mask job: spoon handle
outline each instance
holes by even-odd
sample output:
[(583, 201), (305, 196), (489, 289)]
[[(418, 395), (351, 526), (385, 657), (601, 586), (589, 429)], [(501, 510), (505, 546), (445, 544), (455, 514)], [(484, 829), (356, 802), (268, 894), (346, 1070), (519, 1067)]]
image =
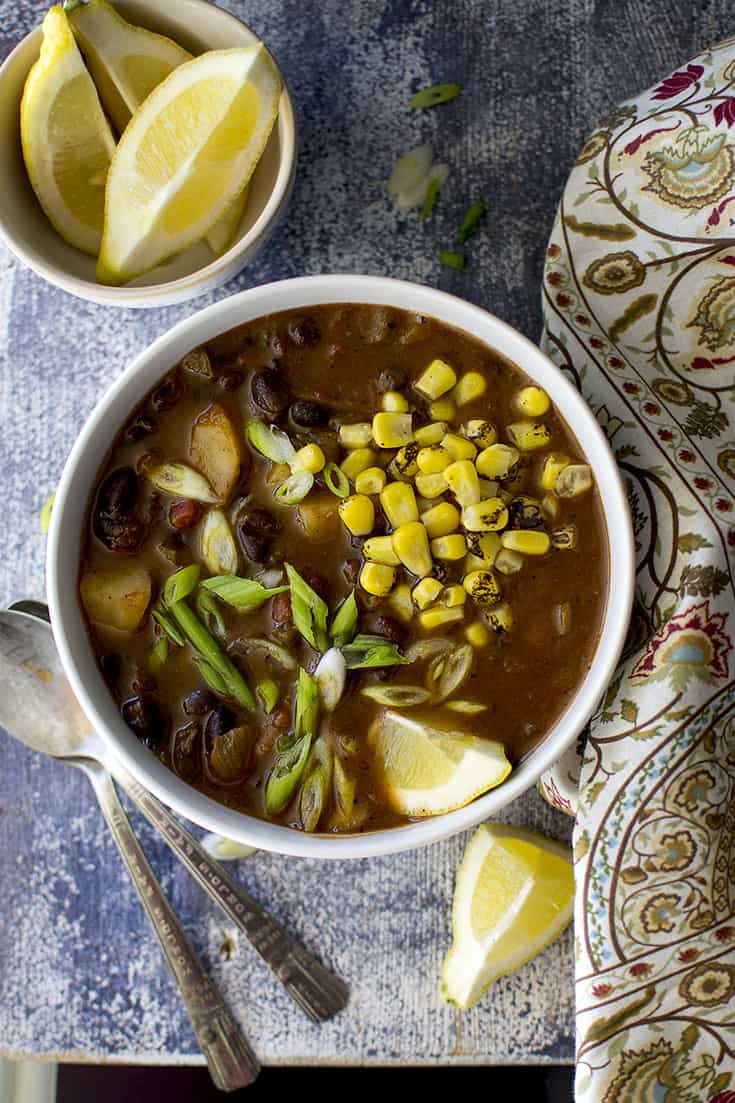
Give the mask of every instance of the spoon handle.
[(329, 972), (273, 919), (258, 904), (243, 888), (234, 881), (221, 865), (211, 858), (199, 843), (160, 802), (115, 762), (109, 765), (113, 776), (145, 816), (158, 830), (198, 883), (248, 939), (291, 997), (314, 1023), (326, 1021), (347, 1005), (348, 989), (344, 982)]
[(230, 1091), (251, 1084), (259, 1074), (259, 1063), (216, 987), (207, 975), (162, 890), (134, 834), (116, 793), (109, 774), (102, 766), (89, 764), (83, 767), (93, 786), (101, 808), (173, 973), (213, 1081), (219, 1090)]

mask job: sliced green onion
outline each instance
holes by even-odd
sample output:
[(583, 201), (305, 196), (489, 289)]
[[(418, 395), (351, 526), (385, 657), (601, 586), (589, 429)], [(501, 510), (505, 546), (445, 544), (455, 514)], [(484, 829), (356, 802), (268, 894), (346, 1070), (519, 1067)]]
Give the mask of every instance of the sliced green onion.
[(318, 686), (322, 708), (326, 712), (333, 712), (341, 700), (346, 684), (347, 669), (343, 655), (337, 647), (332, 647), (323, 655), (314, 672), (313, 676)]
[(430, 682), (434, 682), (438, 700), (443, 701), (455, 693), (471, 674), (474, 663), (474, 650), (469, 643), (461, 646), (436, 662), (429, 674)]
[(280, 645), (264, 637), (252, 637), (245, 640), (245, 648), (246, 652), (250, 650), (259, 650), (264, 652), (286, 670), (296, 670), (298, 665), (296, 661), (288, 650)]
[(417, 686), (390, 686), (374, 685), (365, 687), (361, 690), (361, 694), (375, 701), (380, 704), (395, 708), (413, 707), (428, 702), (431, 694), (425, 689)]
[(445, 707), (461, 714), (471, 715), (486, 711), (488, 706), (480, 703), (467, 700), (450, 701), (445, 703)]
[(335, 647), (342, 648), (352, 642), (357, 630), (359, 614), (354, 589), (340, 605), (335, 614), (330, 627), (330, 636)]
[(256, 696), (262, 706), (265, 713), (270, 714), (278, 702), (280, 695), (279, 685), (273, 679), (265, 679), (256, 685)]
[(227, 604), (240, 609), (255, 609), (261, 606), (267, 599), (289, 589), (287, 585), (270, 588), (266, 588), (256, 581), (252, 579), (241, 578), (234, 575), (219, 575), (207, 579), (200, 584), (202, 588), (214, 594)]
[(178, 646), (184, 646), (186, 643), (186, 639), (175, 623), (166, 612), (159, 608), (154, 608), (151, 612), (153, 619), (160, 627), (171, 641)]
[(287, 434), (273, 425), (269, 425), (258, 421), (253, 421), (248, 424), (246, 428), (247, 437), (250, 443), (256, 450), (274, 463), (291, 465), (296, 455), (296, 450)]
[(430, 179), (426, 189), (422, 208), (420, 216), (422, 220), (427, 220), (433, 211), (441, 184), (442, 180), (439, 176), (435, 176)]
[(324, 480), (329, 490), (336, 496), (340, 498), (345, 498), (349, 496), (350, 492), (350, 488), (349, 481), (347, 477), (338, 465), (330, 461), (325, 466), (323, 473)]
[(274, 496), (281, 504), (292, 505), (299, 503), (309, 494), (314, 484), (314, 475), (307, 471), (300, 471), (291, 474), (286, 480), (277, 487)]
[(459, 270), (465, 269), (466, 265), (466, 260), (463, 254), (449, 250), (442, 250), (439, 257), (440, 263), (444, 266)]
[(371, 635), (357, 635), (349, 645), (343, 647), (342, 652), (348, 669), (362, 669), (405, 664), (406, 660), (399, 651), (396, 645), (388, 641), (384, 637)]
[(212, 593), (200, 586), (197, 590), (195, 598), (195, 606), (198, 614), (210, 631), (216, 631), (217, 635), (224, 636), (226, 632), (226, 625), (220, 609)]
[(157, 673), (165, 664), (168, 658), (169, 650), (169, 641), (167, 637), (163, 636), (158, 639), (149, 656), (148, 663), (148, 668), (152, 674)]
[(56, 495), (54, 491), (48, 498), (41, 509), (39, 517), (39, 524), (42, 533), (47, 534), (49, 530), (52, 510)]
[(315, 742), (311, 754), (306, 779), (303, 783), (300, 800), (300, 815), (303, 829), (308, 832), (316, 830), (326, 804), (332, 779), (334, 755), (330, 743), (321, 735)]
[(216, 503), (218, 498), (206, 478), (192, 468), (180, 463), (169, 463), (146, 469), (145, 474), (156, 488), (166, 493), (210, 504)]
[(213, 575), (231, 575), (237, 573), (239, 562), (237, 548), (227, 518), (221, 510), (216, 509), (208, 512), (203, 523), (201, 533), (201, 551), (205, 566)]
[[(203, 676), (218, 677), (220, 687), (216, 691), (231, 697), (244, 707), (250, 710), (254, 709), (256, 702), (253, 694), (239, 670), (233, 664), (195, 614), (184, 601), (179, 601), (171, 606), (171, 614), (198, 655)], [(201, 665), (203, 659), (205, 666)]]
[(484, 216), (487, 210), (487, 204), (483, 201), (478, 201), (467, 210), (457, 236), (457, 243), (462, 246), (476, 231), (480, 222)]
[(297, 686), (295, 728), (293, 736), (279, 739), (277, 747), (279, 754), (268, 778), (265, 795), (265, 806), (267, 814), (276, 815), (283, 811), (291, 799), (302, 779), (309, 757), (318, 719), (319, 698), (317, 685), (307, 672), (300, 668)]
[(200, 574), (200, 568), (198, 564), (191, 564), (173, 573), (167, 579), (163, 591), (163, 601), (166, 607), (171, 608), (177, 603), (185, 599), (197, 586)]
[(357, 776), (347, 770), (339, 757), (335, 755), (333, 768), (334, 774), (334, 789), (337, 807), (340, 813), (345, 817), (349, 818), (352, 814), (357, 786)]
[(216, 693), (224, 697), (230, 696), (227, 684), (225, 680), (210, 663), (198, 656), (194, 656), (193, 660), (205, 681)]
[(390, 194), (396, 195), (412, 189), (421, 183), (428, 174), (432, 161), (433, 153), (431, 145), (425, 143), (401, 156), (394, 166), (388, 184), (388, 190)]
[(327, 628), (328, 608), (325, 602), (299, 574), (293, 566), (285, 564), (291, 590), (292, 614), (296, 628), (307, 642), (318, 651), (323, 653), (329, 648), (330, 644)]
[(442, 638), (415, 641), (405, 651), (405, 659), (407, 663), (413, 663), (452, 650), (455, 645), (450, 639)]
[(409, 102), (409, 107), (413, 109), (426, 109), (450, 101), (457, 97), (462, 92), (462, 86), (457, 83), (451, 82), (425, 88), (414, 95)]
[(295, 726), (295, 734), (297, 738), (307, 735), (315, 735), (319, 711), (319, 695), (317, 683), (302, 667), (299, 672), (296, 695)]

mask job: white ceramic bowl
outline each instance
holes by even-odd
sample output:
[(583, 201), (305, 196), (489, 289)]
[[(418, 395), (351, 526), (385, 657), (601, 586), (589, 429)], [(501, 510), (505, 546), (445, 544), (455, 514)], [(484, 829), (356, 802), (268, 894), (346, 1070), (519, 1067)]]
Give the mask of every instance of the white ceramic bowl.
[[(40, 51), (41, 30), (37, 27), (19, 43), (0, 68), (0, 150), (4, 159), (3, 186), (0, 195), (0, 240), (25, 264), (46, 280), (81, 298), (110, 305), (130, 307), (156, 307), (185, 301), (221, 285), (240, 271), (261, 248), (285, 212), (292, 189), (297, 161), (296, 130), (292, 102), (284, 83), (278, 120), (251, 180), (248, 202), (235, 241), (222, 256), (215, 258), (205, 243), (200, 243), (124, 287), (108, 287), (95, 282), (95, 259), (71, 247), (58, 235), (37, 202), (26, 173), (20, 145), (19, 108), (25, 80)], [(171, 37), (195, 55), (206, 50), (252, 45), (260, 39), (238, 19), (204, 0), (115, 0), (115, 5), (127, 20)]]
[[(47, 552), (47, 588), (53, 628), (64, 668), (82, 708), (109, 748), (138, 780), (179, 813), (208, 829), (262, 849), (304, 856), (339, 859), (371, 856), (413, 848), (444, 838), (487, 819), (531, 786), (576, 737), (593, 712), (615, 669), (625, 636), (632, 598), (634, 573), (632, 533), (626, 501), (618, 471), (604, 435), (582, 398), (562, 373), (528, 340), (489, 313), (445, 293), (413, 284), (376, 277), (331, 275), (290, 280), (254, 288), (208, 307), (172, 328), (139, 356), (105, 394), (83, 428), (65, 466), (55, 500)], [(386, 304), (431, 316), (469, 333), (520, 366), (547, 391), (577, 439), (594, 471), (608, 529), (610, 591), (601, 636), (592, 664), (572, 703), (544, 740), (513, 772), (504, 784), (459, 811), (401, 827), (353, 836), (309, 835), (227, 809), (185, 784), (152, 755), (125, 725), (96, 664), (77, 597), (79, 562), (87, 503), (100, 468), (119, 429), (148, 391), (188, 350), (240, 324), (273, 312), (339, 302)]]

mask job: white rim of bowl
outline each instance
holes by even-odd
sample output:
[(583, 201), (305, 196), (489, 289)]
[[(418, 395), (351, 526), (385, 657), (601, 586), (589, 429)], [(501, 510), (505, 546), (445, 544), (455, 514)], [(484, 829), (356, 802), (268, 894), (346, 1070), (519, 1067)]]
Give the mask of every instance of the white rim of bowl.
[[(417, 284), (380, 277), (353, 275), (327, 275), (289, 279), (249, 289), (209, 306), (178, 323), (141, 352), (102, 397), (82, 429), (64, 467), (52, 515), (47, 554), (47, 588), (53, 628), (62, 664), (81, 707), (109, 750), (143, 784), (174, 810), (206, 829), (255, 847), (294, 856), (338, 859), (371, 857), (421, 847), (477, 825), (529, 789), (572, 743), (596, 709), (618, 663), (626, 635), (635, 577), (633, 536), (623, 484), (607, 440), (587, 404), (565, 375), (530, 341), (496, 316), (455, 296)], [(80, 546), (81, 531), (65, 532), (65, 506), (79, 481), (85, 485), (85, 502), (94, 485), (99, 468), (84, 476), (85, 455), (106, 413), (147, 367), (168, 349), (167, 366), (172, 367), (186, 351), (222, 332), (271, 313), (339, 302), (387, 305), (423, 313), (467, 332), (519, 366), (532, 378), (551, 376), (554, 402), (575, 436), (586, 438), (581, 447), (592, 465), (603, 504), (608, 537), (609, 587), (603, 625), (594, 658), (579, 690), (544, 740), (525, 758), (503, 784), (463, 808), (439, 816), (393, 828), (346, 836), (305, 833), (228, 809), (186, 784), (137, 741), (117, 713), (117, 735), (102, 713), (96, 698), (118, 711), (100, 673), (96, 687), (88, 688), (67, 635), (68, 618), (75, 618), (87, 648), (87, 659), (94, 663), (77, 599), (76, 562), (73, 580), (60, 566), (64, 546)], [(152, 378), (126, 400), (127, 416), (156, 380)], [(481, 335), (489, 328), (495, 331), (494, 339)]]
[[(0, 239), (7, 249), (29, 268), (48, 282), (83, 299), (108, 305), (137, 306), (144, 298), (147, 306), (172, 305), (203, 293), (221, 277), (225, 280), (235, 275), (234, 261), (241, 261), (243, 266), (269, 235), (282, 209), (288, 201), (296, 172), (297, 150), (295, 113), (284, 75), (276, 62), (283, 83), (276, 126), (282, 147), (277, 176), (267, 203), (245, 238), (238, 239), (227, 251), (204, 266), (187, 275), (161, 283), (131, 287), (114, 287), (96, 283), (65, 272), (48, 263), (41, 255), (19, 243), (0, 221)], [(215, 9), (218, 17), (243, 29), (251, 36), (253, 42), (263, 42), (247, 24), (230, 13), (205, 0), (187, 0), (187, 4), (203, 9)], [(0, 81), (33, 36), (42, 34), (39, 23), (16, 45), (0, 66)]]

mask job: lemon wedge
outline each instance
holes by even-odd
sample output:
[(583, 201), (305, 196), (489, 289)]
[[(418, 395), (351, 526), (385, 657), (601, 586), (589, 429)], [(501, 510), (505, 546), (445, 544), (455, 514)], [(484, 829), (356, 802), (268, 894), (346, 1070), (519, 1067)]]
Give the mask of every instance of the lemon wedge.
[(392, 809), (404, 815), (416, 817), (441, 814), (464, 806), (481, 794), (498, 785), (507, 777), (511, 770), (502, 744), (460, 731), (437, 728), (407, 717), (393, 710), (386, 710), (371, 727), (369, 739), (375, 755), (377, 780), (386, 801)]
[(43, 38), (39, 59), (29, 72), (21, 101), (20, 124), (22, 150), (29, 179), (40, 204), (58, 233), (71, 245), (94, 256), (99, 251), (103, 227), (106, 177), (115, 148), (115, 140), (102, 108), (95, 86), (85, 66), (63, 9), (58, 4), (49, 10), (43, 22)]
[(277, 116), (281, 84), (276, 66), (262, 44), (230, 50), (211, 51), (178, 67), (150, 93), (133, 116), (117, 147), (108, 175), (104, 231), (96, 276), (103, 283), (118, 285), (132, 280), (205, 236), (242, 193), (262, 153)]
[(468, 1008), (477, 1002), (495, 980), (519, 968), (552, 942), (568, 924), (572, 915), (574, 891), (572, 856), (568, 849), (533, 832), (501, 825), (482, 825), (468, 844), (459, 869), (453, 903), (453, 943), (444, 961), (442, 972), (442, 996), (460, 1008)]

